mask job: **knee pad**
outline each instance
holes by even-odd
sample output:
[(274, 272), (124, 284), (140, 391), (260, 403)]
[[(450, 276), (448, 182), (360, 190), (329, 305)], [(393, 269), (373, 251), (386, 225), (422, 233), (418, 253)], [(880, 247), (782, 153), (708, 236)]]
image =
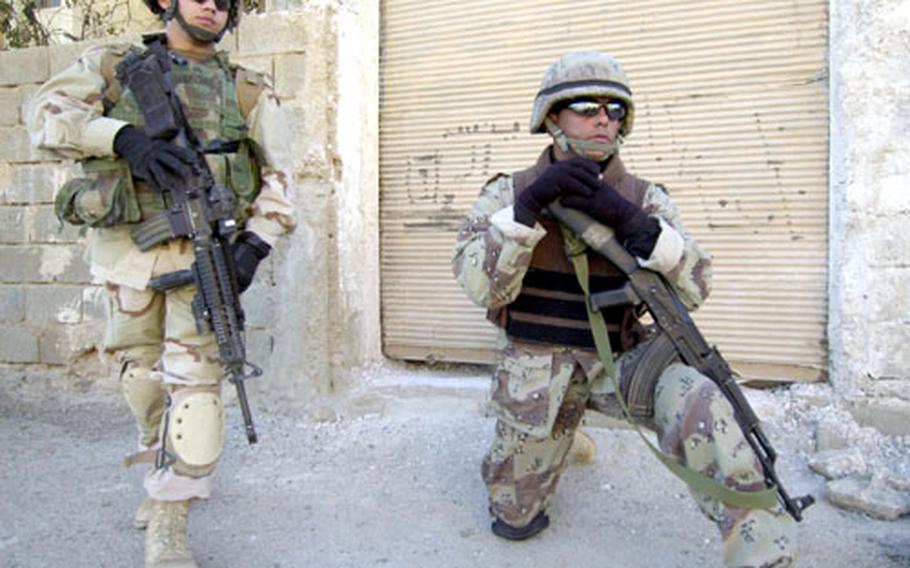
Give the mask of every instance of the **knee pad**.
[(197, 477), (209, 474), (214, 468), (215, 463), (222, 453), (224, 440), (224, 415), (219, 386), (195, 387), (177, 389), (171, 395), (171, 404), (168, 411), (168, 446), (177, 458), (176, 470), (181, 474)]
[(120, 377), (122, 391), (129, 407), (133, 414), (140, 432), (140, 443), (148, 448), (158, 440), (158, 432), (165, 406), (164, 392), (160, 380), (153, 378), (151, 370), (143, 367), (124, 365)]
[(682, 363), (675, 362), (669, 365), (659, 376), (654, 393), (654, 401), (655, 421), (663, 428), (668, 427), (670, 423), (674, 422), (680, 414), (688, 412), (688, 408), (697, 401), (697, 397), (692, 398), (706, 385), (713, 385), (710, 380), (700, 374), (697, 370)]

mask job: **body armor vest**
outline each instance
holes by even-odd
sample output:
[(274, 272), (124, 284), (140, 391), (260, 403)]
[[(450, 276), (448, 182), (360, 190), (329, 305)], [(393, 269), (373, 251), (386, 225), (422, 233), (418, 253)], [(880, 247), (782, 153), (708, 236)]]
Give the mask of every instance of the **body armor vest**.
[[(490, 314), (503, 327), (510, 338), (590, 349), (596, 349), (585, 305), (586, 298), (578, 282), (572, 263), (566, 256), (562, 234), (557, 221), (545, 218), (541, 223), (547, 232), (546, 236), (537, 244), (519, 296), (499, 313)], [(619, 306), (602, 311), (609, 333), (612, 350), (616, 353), (629, 349), (637, 343), (643, 334), (643, 326), (637, 321), (632, 306)], [(640, 207), (650, 183), (626, 172), (619, 156), (613, 156), (603, 174), (604, 182), (614, 187), (623, 197)], [(621, 288), (626, 282), (626, 276), (607, 259), (595, 253), (588, 253), (591, 294)], [(515, 199), (553, 162), (549, 149), (543, 153), (535, 166), (512, 174)]]
[[(186, 118), (203, 148), (217, 142), (227, 143), (230, 150), (206, 154), (206, 160), (216, 180), (224, 184), (236, 195), (235, 217), (241, 224), (250, 216), (251, 206), (260, 189), (260, 165), (255, 156), (253, 142), (247, 137), (247, 127), (239, 106), (233, 76), (227, 60), (227, 52), (220, 52), (203, 63), (171, 58), (171, 76)], [(132, 92), (125, 88), (105, 115), (128, 122), (140, 128), (144, 126), (144, 117)], [(162, 196), (139, 180), (134, 180), (138, 202), (145, 220), (163, 211), (165, 207)]]

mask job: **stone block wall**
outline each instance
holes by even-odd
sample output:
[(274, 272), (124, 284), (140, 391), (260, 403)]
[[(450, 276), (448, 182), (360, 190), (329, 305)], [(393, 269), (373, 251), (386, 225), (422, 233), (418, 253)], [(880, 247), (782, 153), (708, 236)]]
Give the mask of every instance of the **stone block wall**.
[(88, 268), (83, 258), (82, 238), (77, 228), (60, 226), (53, 214), (54, 191), (74, 170), (71, 164), (61, 164), (45, 161), (30, 145), (24, 124), (28, 100), (40, 82), (48, 78), (50, 71), (50, 48), (33, 48), (0, 53), (0, 266), (0, 363), (65, 365), (92, 348), (91, 338), (99, 334), (97, 314), (102, 310), (100, 288), (89, 283)]
[[(267, 401), (307, 404), (314, 393), (330, 393), (351, 369), (380, 357), (378, 324), (378, 178), (376, 174), (378, 135), (378, 2), (300, 2), (281, 11), (245, 16), (236, 30), (224, 38), (220, 46), (231, 51), (232, 61), (270, 74), (287, 113), (288, 143), (296, 159), (291, 174), (297, 187), (292, 199), (298, 216), (298, 230), (278, 245), (243, 299), (248, 321), (248, 358), (265, 368), (266, 376), (249, 384), (251, 392)], [(74, 61), (89, 43), (0, 51), (0, 266), (0, 364), (72, 367), (79, 361), (95, 362), (105, 316), (105, 295), (100, 283), (92, 282), (84, 256), (85, 236), (75, 227), (60, 227), (52, 212), (55, 189), (79, 170), (76, 163), (55, 160), (31, 147), (24, 122), (30, 98), (41, 83)], [(351, 223), (340, 210), (350, 208), (371, 221)], [(339, 112), (364, 114), (344, 117), (345, 132), (339, 135)], [(97, 362), (89, 371), (102, 377), (107, 373)], [(338, 44), (340, 35), (348, 38), (343, 47)], [(347, 64), (338, 63), (341, 49)], [(355, 352), (344, 345), (360, 346)], [(374, 102), (363, 105), (365, 96)]]

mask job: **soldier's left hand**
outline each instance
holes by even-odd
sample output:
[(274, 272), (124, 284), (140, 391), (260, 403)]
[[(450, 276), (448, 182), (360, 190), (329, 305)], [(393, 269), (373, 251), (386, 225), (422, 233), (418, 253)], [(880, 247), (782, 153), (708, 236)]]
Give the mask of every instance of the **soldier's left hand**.
[(650, 258), (661, 231), (659, 222), (654, 218), (646, 214), (643, 209), (626, 200), (609, 184), (603, 183), (597, 192), (591, 197), (573, 195), (564, 197), (560, 200), (564, 206), (574, 208), (586, 213), (601, 223), (614, 228), (617, 238), (630, 253), (641, 258)]
[(129, 124), (120, 130), (114, 138), (113, 145), (115, 153), (125, 159), (130, 165), (133, 176), (148, 183), (151, 188), (157, 191), (173, 188), (185, 182), (192, 174), (196, 158), (194, 153), (188, 149), (161, 140), (149, 138), (142, 130)]
[(589, 215), (598, 221), (613, 228), (617, 228), (625, 224), (638, 214), (645, 215), (641, 209), (621, 196), (612, 186), (606, 183), (601, 183), (597, 191), (590, 196), (576, 195), (566, 195), (561, 200), (562, 205), (579, 210)]
[(231, 251), (233, 255), (238, 286), (238, 292), (243, 293), (251, 284), (258, 266), (270, 253), (271, 246), (251, 231), (244, 231), (237, 238), (235, 242), (231, 244)]

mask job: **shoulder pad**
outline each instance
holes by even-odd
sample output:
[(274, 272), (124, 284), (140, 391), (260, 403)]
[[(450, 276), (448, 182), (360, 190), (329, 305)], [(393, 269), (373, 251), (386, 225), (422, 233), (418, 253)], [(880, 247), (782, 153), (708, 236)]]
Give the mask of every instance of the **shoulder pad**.
[(240, 111), (245, 120), (257, 103), (260, 95), (264, 89), (271, 87), (267, 80), (267, 75), (236, 65), (232, 65), (231, 68), (235, 84), (235, 90)]
[(106, 46), (100, 62), (100, 72), (104, 80), (105, 85), (102, 94), (102, 102), (106, 112), (110, 111), (119, 99), (122, 93), (122, 88), (116, 77), (116, 67), (130, 52), (141, 52), (141, 47), (127, 43), (117, 43)]
[(96, 45), (86, 48), (83, 52), (83, 56), (92, 56), (106, 58), (123, 58), (129, 51), (134, 46), (128, 43), (111, 43), (109, 44), (102, 44)]
[(136, 47), (132, 44), (128, 43), (117, 43), (106, 46), (106, 50), (113, 55), (118, 56), (124, 56), (132, 49)]
[(235, 64), (231, 64), (232, 73), (236, 81), (240, 82), (241, 80), (254, 85), (265, 86), (270, 84), (267, 75)]

